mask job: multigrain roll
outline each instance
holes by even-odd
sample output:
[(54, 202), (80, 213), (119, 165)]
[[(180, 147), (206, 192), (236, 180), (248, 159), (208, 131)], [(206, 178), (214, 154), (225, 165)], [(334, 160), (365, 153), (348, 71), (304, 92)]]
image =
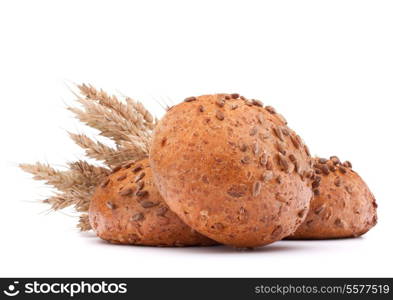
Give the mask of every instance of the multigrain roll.
[(376, 210), (377, 206), (375, 198), (361, 177), (353, 170), (350, 162), (341, 163), (337, 156), (332, 156), (329, 160), (321, 158), (316, 158), (314, 163), (315, 173), (312, 184), (314, 196), (311, 202), (310, 210), (305, 221), (289, 239), (325, 239), (355, 237), (362, 235), (372, 228), (377, 223), (377, 217)]
[(155, 187), (153, 182), (151, 170), (147, 158), (135, 163), (130, 163), (126, 164), (122, 167), (115, 168), (113, 173), (97, 189), (91, 201), (89, 211), (89, 218), (91, 226), (98, 236), (103, 239), (112, 243), (141, 245), (152, 246), (187, 246), (210, 245), (216, 244), (215, 242), (201, 235), (182, 222), (173, 212), (169, 210), (166, 204)]
[(236, 94), (218, 94), (188, 98), (182, 103), (171, 108), (157, 126), (154, 133), (150, 155), (150, 160), (157, 188), (170, 208), (188, 225), (203, 234), (221, 243), (238, 247), (254, 247), (268, 244), (281, 239), (294, 232), (303, 221), (307, 213), (312, 193), (307, 177), (312, 177), (311, 158), (307, 147), (296, 133), (287, 127), (287, 121), (270, 106), (264, 107), (259, 100), (248, 100)]

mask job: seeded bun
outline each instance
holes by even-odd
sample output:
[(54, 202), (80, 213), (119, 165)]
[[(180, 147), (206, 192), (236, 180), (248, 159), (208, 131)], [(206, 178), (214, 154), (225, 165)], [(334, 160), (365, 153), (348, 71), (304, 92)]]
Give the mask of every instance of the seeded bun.
[(268, 244), (281, 239), (294, 232), (303, 221), (307, 213), (312, 193), (307, 177), (312, 176), (311, 159), (308, 150), (298, 135), (287, 127), (285, 119), (270, 106), (264, 107), (259, 100), (248, 100), (236, 94), (217, 94), (188, 98), (182, 103), (171, 108), (157, 126), (153, 138), (150, 159), (157, 188), (171, 209), (187, 224), (199, 232), (221, 243), (238, 247), (254, 247)]
[(329, 160), (321, 158), (316, 158), (314, 163), (315, 173), (312, 179), (313, 181), (314, 196), (311, 202), (310, 210), (305, 221), (289, 239), (322, 239), (356, 237), (362, 235), (372, 228), (377, 222), (376, 210), (377, 206), (375, 199), (366, 184), (356, 172), (352, 170), (352, 166), (350, 162), (341, 163), (337, 156), (333, 156)]
[(89, 218), (91, 226), (98, 236), (103, 239), (112, 243), (123, 244), (130, 244), (152, 246), (182, 246), (213, 245), (215, 242), (201, 235), (182, 222), (174, 213), (169, 210), (153, 183), (151, 170), (147, 158), (138, 162), (126, 164), (125, 166), (116, 168), (113, 172), (97, 189), (91, 201), (89, 211)]

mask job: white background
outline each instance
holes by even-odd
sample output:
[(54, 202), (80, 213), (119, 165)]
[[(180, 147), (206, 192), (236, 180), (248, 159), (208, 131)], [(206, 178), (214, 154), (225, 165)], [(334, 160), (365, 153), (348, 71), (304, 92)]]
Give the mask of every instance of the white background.
[[(386, 1), (168, 1), (19, 1), (0, 1), (0, 97), (1, 101), (0, 130), (0, 189), (0, 276), (284, 276), (393, 276), (392, 247), (392, 194), (393, 30), (393, 2)], [(47, 213), (47, 206), (36, 202), (48, 195), (48, 189), (17, 168), (19, 162), (47, 161), (61, 168), (67, 161), (82, 157), (82, 152), (67, 137), (66, 130), (81, 131), (85, 130), (65, 109), (66, 104), (72, 104), (74, 100), (67, 86), (87, 82), (114, 92), (121, 92), (142, 101), (159, 116), (164, 113), (157, 102), (176, 103), (190, 95), (223, 92), (238, 92), (248, 97), (258, 98), (271, 105), (286, 116), (290, 124), (306, 141), (315, 155), (328, 156), (335, 154), (352, 161), (355, 169), (363, 176), (376, 196), (379, 206), (379, 224), (362, 238), (342, 240), (301, 242), (285, 241), (251, 251), (241, 251), (225, 247), (171, 249), (109, 245), (90, 234), (80, 234), (75, 228), (76, 218), (64, 213)]]

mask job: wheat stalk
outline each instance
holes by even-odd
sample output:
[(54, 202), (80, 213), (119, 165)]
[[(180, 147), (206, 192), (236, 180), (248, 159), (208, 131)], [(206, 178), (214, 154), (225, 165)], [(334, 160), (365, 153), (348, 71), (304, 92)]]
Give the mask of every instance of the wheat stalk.
[(156, 121), (150, 113), (140, 102), (136, 101), (129, 97), (126, 97), (126, 104), (120, 102), (115, 95), (110, 96), (104, 91), (102, 89), (99, 91), (91, 85), (82, 84), (77, 86), (82, 94), (88, 99), (92, 99), (120, 114), (126, 119), (131, 120), (135, 124), (139, 126), (144, 126), (151, 130), (155, 127)]
[(77, 134), (69, 132), (70, 138), (79, 146), (85, 150), (85, 154), (89, 157), (100, 161), (104, 161), (108, 165), (110, 166), (109, 159), (117, 154), (116, 150), (103, 144), (103, 143), (93, 141), (93, 140), (83, 134)]
[(129, 106), (133, 107), (135, 111), (139, 113), (143, 118), (145, 120), (146, 124), (147, 127), (152, 130), (156, 125), (157, 122), (147, 109), (143, 106), (141, 102), (136, 101), (129, 97), (126, 97), (126, 101)]
[(56, 189), (55, 195), (43, 201), (51, 206), (51, 210), (60, 210), (72, 206), (77, 212), (81, 212), (77, 227), (83, 231), (91, 229), (86, 212), (88, 211), (90, 201), (95, 189), (110, 173), (110, 169), (131, 160), (136, 160), (147, 157), (151, 140), (151, 135), (157, 121), (142, 104), (128, 97), (122, 103), (115, 95), (111, 96), (102, 90), (97, 90), (91, 85), (82, 84), (78, 86), (80, 95), (76, 94), (77, 100), (84, 108), (67, 107), (80, 121), (91, 127), (99, 130), (101, 135), (110, 139), (116, 144), (115, 148), (110, 147), (103, 143), (94, 140), (83, 134), (68, 133), (71, 139), (85, 151), (86, 156), (104, 163), (107, 167), (99, 167), (80, 160), (68, 163), (67, 171), (60, 171), (55, 169), (48, 164), (41, 163), (20, 165), (21, 169), (34, 175), (33, 179), (42, 180)]
[(19, 164), (20, 168), (26, 172), (33, 174), (33, 179), (38, 180), (42, 180), (46, 182), (46, 184), (50, 185), (61, 191), (66, 191), (71, 187), (77, 184), (81, 184), (81, 178), (78, 176), (74, 176), (69, 172), (56, 170), (48, 164), (38, 162), (35, 164)]
[(56, 211), (59, 210), (64, 209), (71, 206), (75, 208), (79, 212), (86, 212), (88, 211), (90, 199), (92, 195), (93, 190), (83, 190), (76, 188), (72, 188), (62, 193), (58, 193), (53, 196), (49, 198), (44, 200), (43, 202), (49, 204), (52, 210)]
[(85, 135), (81, 134), (68, 133), (73, 141), (82, 148), (85, 149), (85, 154), (89, 157), (97, 160), (102, 161), (108, 166), (112, 168), (116, 166), (121, 164), (126, 161), (140, 159), (147, 156), (148, 152), (148, 149), (145, 144), (139, 144), (139, 138), (131, 142), (118, 141), (118, 145), (116, 149), (107, 146), (102, 143), (94, 141)]
[(88, 214), (81, 214), (79, 217), (79, 221), (77, 225), (78, 228), (82, 231), (87, 231), (92, 229), (90, 224), (89, 222), (89, 218)]
[(116, 142), (121, 141), (131, 141), (137, 138), (142, 143), (149, 145), (151, 138), (151, 132), (134, 122), (126, 119), (116, 112), (109, 109), (101, 105), (85, 99), (78, 99), (78, 102), (81, 103), (85, 110), (78, 109), (70, 106), (69, 110), (73, 112), (81, 122), (85, 123), (89, 126), (98, 129), (103, 136), (110, 138)]
[(88, 185), (96, 185), (100, 183), (104, 178), (110, 174), (110, 170), (106, 168), (92, 165), (82, 160), (77, 160), (79, 161), (72, 162), (68, 164), (70, 169), (73, 173), (77, 173), (83, 178), (83, 182)]

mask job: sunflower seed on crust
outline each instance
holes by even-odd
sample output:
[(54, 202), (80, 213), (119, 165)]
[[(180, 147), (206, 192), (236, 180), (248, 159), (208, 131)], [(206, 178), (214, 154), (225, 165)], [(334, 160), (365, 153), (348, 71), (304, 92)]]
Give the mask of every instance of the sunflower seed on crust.
[(135, 195), (140, 198), (146, 197), (148, 195), (148, 191), (144, 190), (139, 190), (141, 191), (137, 191)]
[(108, 178), (104, 180), (100, 186), (102, 188), (104, 188), (109, 184), (110, 180), (109, 178)]
[(191, 102), (197, 100), (196, 97), (192, 96), (192, 97), (185, 98), (184, 101), (185, 102)]
[(261, 177), (262, 181), (266, 182), (272, 179), (274, 175), (272, 171), (265, 171), (263, 175)]
[(115, 173), (121, 169), (121, 166), (119, 165), (117, 166), (112, 169), (112, 173)]
[(280, 153), (279, 152), (277, 156), (278, 158), (278, 162), (281, 167), (282, 167), (283, 171), (288, 172), (289, 170), (289, 164), (285, 157)]
[(274, 128), (273, 126), (273, 130), (275, 134), (280, 140), (280, 141), (284, 141), (284, 138), (281, 128), (282, 127), (276, 126)]
[(140, 221), (144, 220), (144, 214), (142, 213), (138, 213), (134, 214), (131, 218), (132, 221)]
[(111, 202), (107, 202), (106, 205), (109, 209), (115, 209), (118, 207), (116, 205)]
[(127, 174), (125, 174), (117, 178), (117, 181), (122, 181), (127, 178)]
[(259, 100), (255, 99), (252, 99), (251, 101), (253, 105), (260, 107), (263, 107), (263, 103)]
[(159, 203), (155, 202), (145, 200), (140, 203), (143, 208), (149, 208), (159, 205), (157, 204)]
[(260, 194), (262, 185), (260, 181), (255, 181), (253, 185), (253, 191), (252, 195), (255, 197), (259, 195)]
[(144, 173), (146, 172), (143, 172), (139, 174), (135, 177), (134, 182), (137, 183), (142, 179), (144, 178), (146, 174)]
[(270, 106), (266, 106), (265, 108), (268, 112), (272, 114), (276, 114), (276, 109), (275, 111), (274, 107)]
[(262, 166), (266, 166), (268, 160), (268, 156), (265, 151), (260, 158), (260, 163)]
[(128, 196), (132, 194), (133, 194), (133, 189), (131, 188), (125, 188), (127, 189), (123, 189), (118, 193), (122, 196)]
[(224, 120), (225, 117), (223, 112), (219, 110), (216, 112), (216, 118), (221, 121)]

